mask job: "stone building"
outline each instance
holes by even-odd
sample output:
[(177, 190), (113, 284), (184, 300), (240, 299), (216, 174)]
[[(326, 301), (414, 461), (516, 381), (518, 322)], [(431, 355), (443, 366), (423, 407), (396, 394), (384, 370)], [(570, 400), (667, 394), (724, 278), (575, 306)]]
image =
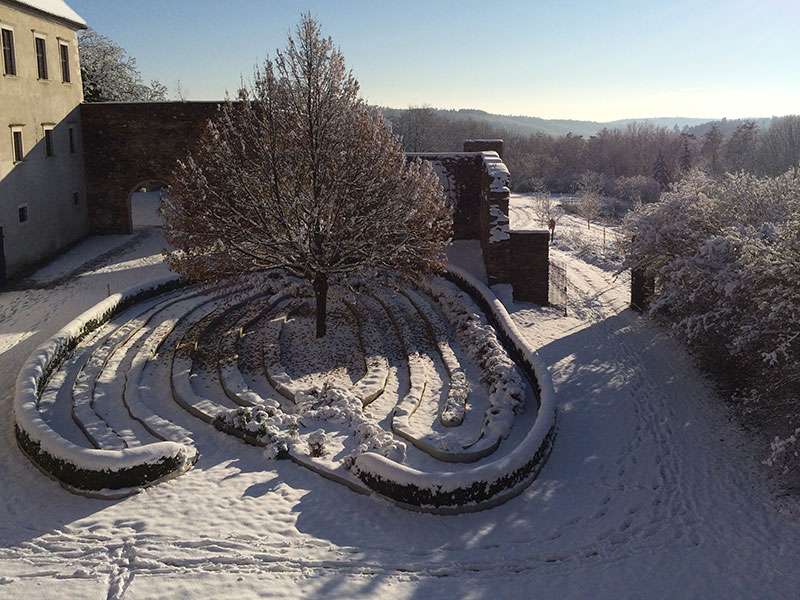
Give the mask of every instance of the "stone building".
[(80, 105), (83, 99), (76, 32), (87, 27), (85, 21), (61, 0), (0, 0), (0, 199), (0, 281), (44, 260), (85, 235), (88, 230), (80, 120)]

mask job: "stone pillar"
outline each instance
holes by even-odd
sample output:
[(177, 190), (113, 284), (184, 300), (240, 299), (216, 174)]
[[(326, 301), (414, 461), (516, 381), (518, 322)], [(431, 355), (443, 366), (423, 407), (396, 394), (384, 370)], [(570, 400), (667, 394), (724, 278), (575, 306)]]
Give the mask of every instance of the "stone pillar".
[(510, 231), (510, 253), (509, 262), (514, 300), (531, 302), (541, 305), (547, 305), (549, 301), (549, 230), (530, 230), (526, 231)]
[(630, 305), (632, 309), (641, 312), (646, 311), (649, 307), (655, 292), (655, 278), (641, 269), (631, 269), (631, 300)]
[(485, 235), (482, 236), (482, 246), (489, 285), (511, 282), (511, 258), (512, 254), (509, 224), (508, 210), (510, 193), (506, 187), (502, 190), (488, 190), (484, 192), (486, 206), (483, 214), (487, 221), (484, 229)]

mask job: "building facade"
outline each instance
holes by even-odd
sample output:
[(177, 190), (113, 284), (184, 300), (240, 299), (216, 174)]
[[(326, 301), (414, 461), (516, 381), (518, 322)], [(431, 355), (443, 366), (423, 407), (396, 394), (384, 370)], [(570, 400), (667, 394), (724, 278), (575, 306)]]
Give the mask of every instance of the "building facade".
[(61, 0), (0, 0), (0, 186), (0, 280), (15, 275), (53, 255), (85, 235), (88, 230), (88, 217), (83, 169), (83, 147), (80, 123), (80, 106), (83, 97), (76, 31), (86, 28), (86, 23)]

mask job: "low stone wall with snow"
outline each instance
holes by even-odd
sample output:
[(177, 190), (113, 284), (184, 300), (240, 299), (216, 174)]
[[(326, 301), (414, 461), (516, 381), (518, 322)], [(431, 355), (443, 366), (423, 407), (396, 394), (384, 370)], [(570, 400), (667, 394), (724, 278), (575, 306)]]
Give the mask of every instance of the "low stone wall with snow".
[(48, 425), (42, 417), (38, 407), (40, 395), (49, 377), (80, 341), (116, 314), (136, 302), (180, 286), (180, 279), (173, 275), (138, 286), (110, 296), (71, 322), (36, 350), (24, 364), (17, 378), (14, 401), (15, 431), (19, 447), (40, 469), (60, 482), (70, 490), (91, 495), (120, 496), (135, 492), (138, 488), (181, 473), (189, 469), (197, 459), (197, 451), (190, 446), (173, 442), (161, 442), (120, 450), (101, 450), (81, 447), (66, 439)]
[(507, 311), (489, 288), (464, 271), (451, 266), (446, 276), (470, 295), (486, 314), (506, 350), (530, 381), (538, 401), (537, 417), (532, 429), (512, 452), (502, 458), (463, 472), (423, 472), (400, 464), (378, 454), (367, 452), (356, 459), (353, 472), (367, 487), (407, 508), (443, 514), (482, 510), (501, 503), (518, 494), (534, 480), (549, 455), (556, 433), (556, 403), (551, 379), (547, 368), (523, 340)]

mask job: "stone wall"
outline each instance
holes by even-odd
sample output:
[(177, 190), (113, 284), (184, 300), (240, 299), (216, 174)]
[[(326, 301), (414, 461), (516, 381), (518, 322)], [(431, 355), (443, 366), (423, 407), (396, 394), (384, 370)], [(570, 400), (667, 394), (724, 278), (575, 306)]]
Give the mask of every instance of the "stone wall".
[(207, 122), (218, 110), (220, 102), (164, 102), (160, 103), (94, 103), (81, 105), (81, 116), (85, 155), (86, 184), (90, 226), (94, 233), (129, 233), (132, 229), (130, 193), (143, 184), (153, 182), (169, 183), (177, 160), (183, 157), (200, 138)]
[(549, 255), (550, 235), (548, 230), (517, 231), (511, 230), (510, 235), (511, 258), (510, 265), (510, 278), (513, 284), (513, 296), (515, 300), (531, 302), (541, 305), (547, 305), (549, 301)]
[(406, 153), (407, 160), (422, 160), (430, 162), (441, 181), (446, 193), (455, 207), (454, 218), (454, 239), (479, 239), (481, 223), (479, 217), (481, 198), (482, 172), (482, 159), (480, 153), (455, 153)]
[[(82, 105), (81, 112), (85, 150), (87, 197), (91, 229), (98, 233), (123, 233), (132, 231), (130, 195), (137, 187), (154, 182), (169, 184), (176, 161), (184, 156), (200, 139), (207, 122), (217, 112), (220, 102), (165, 102), (161, 103), (103, 103)], [(542, 232), (509, 232), (510, 173), (501, 159), (503, 140), (466, 140), (464, 152), (436, 153), (408, 153), (406, 159), (430, 161), (454, 205), (454, 239), (480, 239), (489, 284), (512, 283), (517, 299), (547, 304), (547, 268), (549, 264), (549, 246), (542, 242)]]
[(509, 229), (510, 173), (496, 152), (480, 152), (482, 163), (481, 199), (480, 210), (480, 240), (490, 286), (499, 283), (513, 283), (511, 273), (512, 254)]

